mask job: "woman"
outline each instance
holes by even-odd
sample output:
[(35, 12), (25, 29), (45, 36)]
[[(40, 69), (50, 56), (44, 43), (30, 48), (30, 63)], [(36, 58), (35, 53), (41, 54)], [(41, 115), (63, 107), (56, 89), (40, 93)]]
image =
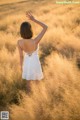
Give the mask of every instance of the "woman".
[[(28, 81), (27, 83), (27, 87), (29, 91), (30, 89), (30, 85), (31, 81), (38, 80), (36, 81), (43, 79), (44, 75), (43, 77), (43, 73), (42, 70), (41, 65), (38, 54), (39, 44), (40, 41), (44, 35), (47, 30), (48, 26), (36, 19), (35, 18), (31, 13), (32, 12), (27, 12), (26, 14), (29, 19), (30, 20), (36, 23), (42, 27), (43, 28), (41, 32), (33, 39), (32, 40), (33, 34), (33, 33), (31, 25), (29, 22), (23, 22), (20, 27), (20, 32), (22, 39), (20, 40), (18, 40), (17, 44), (18, 46), (20, 58), (20, 62), (22, 74), (22, 79), (24, 79)], [(25, 52), (24, 59), (23, 56), (23, 50)]]

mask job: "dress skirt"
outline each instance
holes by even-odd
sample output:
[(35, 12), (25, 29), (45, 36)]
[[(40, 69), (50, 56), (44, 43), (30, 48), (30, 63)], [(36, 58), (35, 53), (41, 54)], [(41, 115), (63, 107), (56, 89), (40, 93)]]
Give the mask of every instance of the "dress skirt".
[(23, 62), (22, 73), (22, 79), (31, 80), (39, 80), (43, 79), (44, 76), (43, 75), (41, 64), (39, 58), (38, 51), (37, 50), (30, 55), (27, 54), (27, 52), (24, 56)]

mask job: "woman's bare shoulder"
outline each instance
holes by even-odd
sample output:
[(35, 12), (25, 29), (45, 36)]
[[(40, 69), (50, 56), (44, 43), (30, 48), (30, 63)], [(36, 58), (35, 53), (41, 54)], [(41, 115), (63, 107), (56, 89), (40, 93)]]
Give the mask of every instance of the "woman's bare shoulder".
[(34, 39), (29, 39), (23, 40), (25, 39), (20, 39), (17, 41), (17, 45), (23, 45), (25, 43), (33, 43), (34, 41)]
[(18, 45), (20, 43), (24, 40), (21, 39), (20, 38), (17, 42)]
[(22, 46), (24, 41), (22, 40), (24, 39), (20, 39), (17, 41), (17, 45)]

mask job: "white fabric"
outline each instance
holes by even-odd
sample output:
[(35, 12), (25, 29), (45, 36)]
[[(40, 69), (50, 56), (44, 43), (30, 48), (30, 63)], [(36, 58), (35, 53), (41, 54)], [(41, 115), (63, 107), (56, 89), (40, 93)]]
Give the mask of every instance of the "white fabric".
[(39, 58), (38, 51), (39, 47), (39, 43), (37, 48), (34, 52), (30, 53), (32, 54), (30, 55), (27, 53), (24, 54), (23, 64), (22, 73), (22, 78), (28, 80), (39, 80), (43, 79), (44, 75), (43, 77), (43, 74), (40, 61)]

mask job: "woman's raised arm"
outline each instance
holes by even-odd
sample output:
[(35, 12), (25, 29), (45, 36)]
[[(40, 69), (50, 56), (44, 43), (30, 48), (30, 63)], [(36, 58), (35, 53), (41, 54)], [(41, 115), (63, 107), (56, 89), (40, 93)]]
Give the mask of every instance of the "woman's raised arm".
[(44, 35), (48, 27), (47, 25), (40, 21), (34, 18), (34, 16), (29, 12), (27, 12), (27, 17), (31, 20), (39, 25), (43, 28), (41, 32), (37, 35), (38, 36), (34, 38), (35, 43), (38, 44), (39, 43), (41, 39)]

